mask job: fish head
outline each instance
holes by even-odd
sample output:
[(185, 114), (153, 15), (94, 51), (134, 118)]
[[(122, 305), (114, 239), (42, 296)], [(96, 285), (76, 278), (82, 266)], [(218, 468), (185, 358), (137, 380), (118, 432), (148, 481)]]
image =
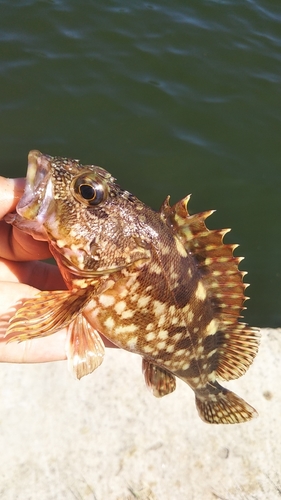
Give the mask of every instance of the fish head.
[(127, 191), (122, 190), (110, 173), (96, 165), (82, 165), (78, 160), (60, 157), (54, 157), (43, 154), (39, 151), (34, 150), (29, 152), (25, 191), (16, 208), (16, 214), (9, 217), (7, 221), (39, 240), (48, 241), (52, 252), (56, 260), (79, 276), (96, 275), (114, 272), (129, 266), (137, 261), (142, 262), (149, 257), (149, 242), (150, 236), (145, 228), (141, 214), (146, 212), (146, 206)]

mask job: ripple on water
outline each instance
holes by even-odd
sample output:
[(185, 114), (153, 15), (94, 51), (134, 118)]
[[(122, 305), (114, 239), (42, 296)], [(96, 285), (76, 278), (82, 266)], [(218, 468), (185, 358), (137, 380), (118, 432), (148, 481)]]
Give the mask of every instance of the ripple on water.
[[(280, 210), (280, 76), (281, 43), (279, 3), (266, 0), (211, 0), (200, 2), (175, 1), (109, 0), (88, 3), (71, 0), (2, 0), (0, 4), (0, 68), (1, 152), (3, 164), (15, 156), (23, 158), (30, 147), (42, 147), (47, 152), (82, 156), (99, 161), (132, 182), (141, 198), (173, 191), (176, 197), (186, 182), (196, 194), (196, 198), (212, 206), (214, 197), (222, 207), (226, 202), (228, 216), (241, 233), (238, 240), (246, 243), (251, 271), (252, 293), (257, 324), (268, 322), (280, 308), (280, 281), (276, 267), (278, 256), (272, 258), (272, 249), (280, 249), (276, 215)], [(262, 198), (266, 211), (258, 210)], [(259, 235), (261, 225), (263, 230), (262, 242)], [(222, 186), (227, 198), (222, 197)]]

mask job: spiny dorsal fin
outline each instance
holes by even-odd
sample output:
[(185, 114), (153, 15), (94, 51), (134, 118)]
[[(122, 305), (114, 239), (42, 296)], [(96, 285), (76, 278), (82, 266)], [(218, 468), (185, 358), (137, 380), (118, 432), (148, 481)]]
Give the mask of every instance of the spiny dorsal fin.
[(173, 230), (175, 234), (181, 241), (185, 248), (195, 259), (207, 292), (209, 298), (213, 306), (214, 316), (218, 321), (218, 329), (214, 338), (219, 355), (216, 370), (217, 377), (227, 380), (237, 378), (244, 374), (251, 364), (258, 350), (259, 342), (259, 330), (238, 322), (245, 299), (244, 291), (247, 285), (243, 283), (243, 278), (246, 273), (239, 270), (238, 266), (242, 259), (234, 256), (233, 252), (237, 245), (223, 244), (223, 238), (230, 229), (218, 230), (210, 230), (205, 226), (205, 221), (214, 211), (208, 211), (192, 215), (188, 213), (187, 205), (191, 195), (185, 198), (170, 208), (168, 197), (161, 208), (161, 216)]
[(200, 270), (209, 296), (212, 301), (217, 312), (218, 319), (226, 325), (235, 324), (243, 308), (243, 304), (246, 299), (244, 292), (247, 285), (243, 283), (243, 279), (244, 273), (239, 270), (238, 265), (242, 259), (234, 256), (233, 251), (239, 245), (224, 244), (223, 239), (225, 235), (231, 229), (215, 230), (209, 230), (205, 224), (205, 220), (214, 212), (213, 210), (190, 215), (187, 208), (190, 197), (189, 195), (170, 208), (168, 196), (161, 208), (161, 215), (173, 229), (176, 235), (181, 241), (185, 248), (195, 259)]

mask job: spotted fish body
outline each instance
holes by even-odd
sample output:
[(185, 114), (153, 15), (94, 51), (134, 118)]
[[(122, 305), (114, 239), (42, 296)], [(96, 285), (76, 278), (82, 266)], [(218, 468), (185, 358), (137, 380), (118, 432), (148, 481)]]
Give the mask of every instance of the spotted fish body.
[(30, 151), (25, 192), (17, 207), (17, 214), (8, 217), (7, 221), (37, 238), (48, 241), (69, 290), (39, 293), (37, 299), (27, 300), (12, 319), (7, 334), (8, 340), (20, 340), (52, 334), (63, 327), (68, 327), (68, 358), (78, 379), (91, 372), (103, 361), (104, 348), (100, 333), (118, 346), (142, 356), (145, 382), (158, 398), (175, 390), (177, 376), (194, 389), (197, 409), (202, 419), (211, 423), (236, 423), (246, 421), (256, 415), (255, 410), (240, 398), (220, 385), (216, 379), (232, 380), (245, 373), (255, 357), (258, 347), (258, 332), (238, 320), (245, 301), (243, 275), (238, 268), (240, 259), (233, 256), (234, 245), (225, 245), (222, 240), (227, 230), (211, 231), (205, 227), (205, 220), (212, 212), (189, 215), (187, 207), (189, 196), (171, 207), (167, 198), (158, 214), (128, 192), (121, 189), (110, 174), (102, 168), (91, 165), (82, 166), (78, 160), (47, 156), (37, 151)]

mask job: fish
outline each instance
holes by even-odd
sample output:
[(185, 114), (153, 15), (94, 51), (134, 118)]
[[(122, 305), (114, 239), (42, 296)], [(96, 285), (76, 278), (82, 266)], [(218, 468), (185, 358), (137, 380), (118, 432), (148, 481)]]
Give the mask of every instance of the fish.
[(40, 291), (35, 298), (25, 300), (10, 321), (6, 335), (7, 341), (23, 341), (52, 334), (62, 328), (67, 328), (67, 356), (70, 368), (78, 379), (94, 371), (103, 361), (105, 350), (101, 334), (118, 347), (140, 355), (142, 359), (142, 370), (146, 384), (155, 397), (162, 397), (175, 391), (177, 378), (187, 383), (194, 392), (196, 405), (200, 418), (207, 423), (224, 424), (245, 422), (258, 415), (256, 410), (236, 394), (220, 385), (221, 380), (229, 381), (243, 376), (254, 360), (259, 346), (259, 330), (241, 321), (241, 312), (244, 308), (245, 294), (244, 272), (239, 270), (241, 258), (234, 256), (235, 245), (224, 243), (224, 236), (230, 230), (209, 230), (205, 223), (212, 210), (191, 214), (187, 211), (190, 195), (171, 206), (169, 195), (157, 213), (128, 191), (121, 188), (111, 174), (99, 166), (82, 164), (79, 160), (44, 154), (36, 150), (29, 152), (25, 189), (14, 213), (8, 215), (6, 221), (38, 240), (46, 241), (67, 286), (66, 290)]

